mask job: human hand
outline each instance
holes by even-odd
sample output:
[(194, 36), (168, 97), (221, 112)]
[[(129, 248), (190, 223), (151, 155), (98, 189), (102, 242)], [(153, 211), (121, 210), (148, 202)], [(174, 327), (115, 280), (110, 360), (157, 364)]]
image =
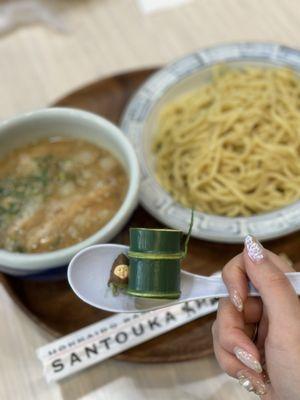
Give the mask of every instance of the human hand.
[[(262, 396), (264, 400), (295, 400), (300, 398), (300, 303), (296, 293), (284, 273), (295, 271), (285, 261), (273, 253), (263, 248), (259, 242), (251, 236), (247, 236), (245, 240), (245, 248), (243, 252), (227, 263), (223, 270), (222, 276), (231, 298), (220, 299), (217, 318), (213, 326), (214, 352), (221, 368), (231, 376), (238, 378), (241, 385), (248, 390)], [(248, 297), (248, 279), (252, 282), (260, 294), (261, 298)], [(255, 327), (258, 327), (255, 344), (251, 339)]]

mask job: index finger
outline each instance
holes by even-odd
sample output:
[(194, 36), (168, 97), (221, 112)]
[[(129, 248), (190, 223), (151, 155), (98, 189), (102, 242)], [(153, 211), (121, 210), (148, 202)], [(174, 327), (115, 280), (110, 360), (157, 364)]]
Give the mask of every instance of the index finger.
[(248, 294), (248, 280), (245, 269), (244, 263), (244, 259), (242, 253), (240, 253), (228, 262), (224, 267), (222, 271), (222, 277), (228, 291), (230, 299), (232, 303), (239, 312), (242, 312), (244, 307), (244, 302), (246, 301)]
[[(247, 298), (248, 294), (248, 277), (246, 271), (244, 257), (242, 252), (228, 262), (224, 267), (222, 273), (222, 277), (225, 284), (229, 293), (229, 296), (231, 301), (238, 311), (243, 311), (243, 305)], [(268, 255), (269, 259), (283, 272), (294, 272), (294, 270), (290, 264), (287, 261), (273, 253), (271, 251), (265, 250)]]

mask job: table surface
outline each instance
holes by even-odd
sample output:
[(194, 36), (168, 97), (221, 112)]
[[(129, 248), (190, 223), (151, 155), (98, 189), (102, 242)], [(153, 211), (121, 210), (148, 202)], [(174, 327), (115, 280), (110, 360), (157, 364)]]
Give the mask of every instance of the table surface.
[[(183, 6), (154, 14), (146, 15), (141, 12), (135, 0), (62, 0), (54, 3), (66, 26), (66, 33), (61, 34), (41, 25), (27, 26), (0, 38), (0, 79), (1, 85), (0, 108), (0, 120), (18, 113), (46, 106), (65, 94), (94, 80), (122, 71), (160, 65), (199, 48), (232, 41), (259, 41), (276, 42), (300, 48), (300, 6), (298, 0), (194, 0)], [(0, 400), (7, 400), (82, 400), (158, 399), (245, 400), (257, 397), (246, 392), (232, 379), (223, 374), (212, 356), (197, 361), (162, 365), (141, 365), (109, 360), (60, 383), (48, 385), (43, 378), (40, 364), (35, 355), (35, 349), (51, 340), (44, 331), (27, 318), (12, 302), (1, 286), (0, 289), (0, 372)]]

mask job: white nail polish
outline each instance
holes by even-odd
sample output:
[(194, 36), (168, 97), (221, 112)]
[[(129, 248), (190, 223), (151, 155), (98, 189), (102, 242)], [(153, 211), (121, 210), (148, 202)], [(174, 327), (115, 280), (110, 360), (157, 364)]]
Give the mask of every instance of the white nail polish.
[(262, 261), (264, 258), (264, 249), (260, 242), (254, 237), (248, 234), (245, 238), (245, 242), (244, 240), (246, 250), (249, 257), (254, 263), (258, 263)]
[(262, 369), (261, 365), (257, 359), (251, 354), (245, 350), (239, 347), (235, 347), (234, 349), (234, 353), (237, 359), (239, 360), (246, 366), (258, 373), (262, 373)]

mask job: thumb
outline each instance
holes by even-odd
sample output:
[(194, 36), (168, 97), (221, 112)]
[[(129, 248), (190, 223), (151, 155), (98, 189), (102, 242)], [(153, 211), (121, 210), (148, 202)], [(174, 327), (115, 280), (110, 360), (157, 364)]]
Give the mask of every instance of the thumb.
[(282, 327), (284, 322), (287, 326), (292, 326), (295, 319), (300, 317), (299, 299), (294, 289), (284, 273), (274, 262), (274, 255), (263, 248), (260, 242), (252, 236), (248, 235), (245, 239), (245, 248), (243, 253), (246, 271), (249, 278), (260, 294), (263, 302), (266, 308), (268, 317), (270, 322), (279, 322)]

